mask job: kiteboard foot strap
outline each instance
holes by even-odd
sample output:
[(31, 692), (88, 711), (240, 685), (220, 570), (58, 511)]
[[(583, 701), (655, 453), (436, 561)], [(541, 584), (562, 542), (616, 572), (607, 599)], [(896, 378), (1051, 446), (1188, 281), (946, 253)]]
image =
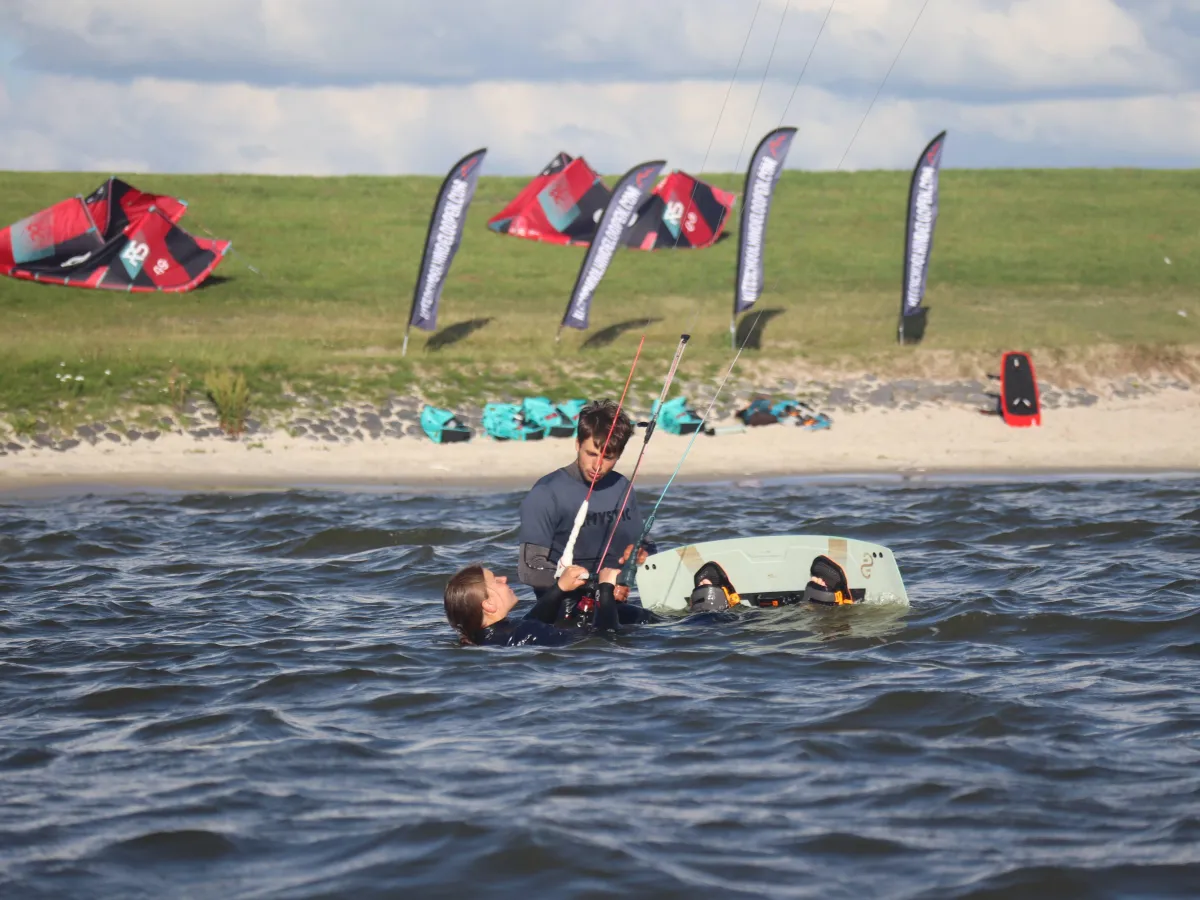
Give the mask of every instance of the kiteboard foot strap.
[(808, 601), (826, 605), (849, 605), (862, 600), (865, 596), (865, 590), (850, 590), (845, 572), (838, 564), (828, 557), (822, 555), (815, 558), (810, 569), (811, 579), (805, 588), (804, 599)]
[(718, 563), (710, 561), (701, 566), (694, 577), (694, 590), (690, 599), (690, 609), (694, 612), (708, 612), (726, 610), (741, 603), (741, 598), (734, 588), (728, 576)]

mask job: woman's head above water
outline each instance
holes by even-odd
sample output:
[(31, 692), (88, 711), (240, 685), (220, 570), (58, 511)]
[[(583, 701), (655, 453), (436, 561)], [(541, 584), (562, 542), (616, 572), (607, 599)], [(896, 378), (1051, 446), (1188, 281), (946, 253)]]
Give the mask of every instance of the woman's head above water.
[(517, 603), (517, 597), (508, 585), (506, 576), (498, 576), (481, 564), (476, 563), (467, 566), (452, 576), (445, 589), (444, 603), (447, 619), (458, 632), (463, 643), (473, 643), (474, 635), (479, 631), (505, 618)]
[[(505, 576), (496, 574), (481, 563), (474, 563), (460, 570), (451, 577), (444, 591), (444, 606), (447, 619), (459, 634), (462, 644), (473, 644), (479, 631), (505, 619), (519, 601)], [(558, 587), (564, 591), (574, 590), (586, 582), (588, 575), (587, 569), (569, 565), (558, 580)], [(618, 569), (602, 571), (602, 576), (616, 575)]]

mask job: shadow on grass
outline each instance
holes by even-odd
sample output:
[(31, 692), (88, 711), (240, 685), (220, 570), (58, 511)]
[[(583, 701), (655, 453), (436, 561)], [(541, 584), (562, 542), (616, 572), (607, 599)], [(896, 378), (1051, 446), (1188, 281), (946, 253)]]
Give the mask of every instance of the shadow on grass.
[(424, 349), (436, 351), (459, 342), (478, 330), (486, 326), (492, 321), (492, 317), (484, 317), (459, 322), (444, 328), (427, 341)]
[(917, 344), (921, 342), (924, 336), (927, 324), (929, 306), (921, 306), (914, 313), (902, 316), (900, 326), (902, 335), (901, 344)]
[(659, 316), (654, 318), (643, 318), (630, 320), (613, 324), (597, 332), (588, 338), (582, 345), (582, 349), (592, 349), (610, 345), (625, 332), (650, 326), (662, 320)]
[(232, 280), (230, 277), (212, 274), (194, 288), (194, 290), (199, 291), (206, 290), (213, 287), (217, 287), (225, 284)]
[[(656, 245), (654, 250), (679, 250), (697, 249), (680, 241), (676, 243), (665, 243), (661, 245)], [(719, 244), (733, 237), (728, 231), (723, 230), (712, 244)]]
[(768, 308), (749, 313), (740, 320), (736, 332), (735, 339), (738, 347), (744, 347), (757, 350), (761, 348), (762, 335), (765, 327), (772, 319), (783, 314), (785, 310), (778, 308)]

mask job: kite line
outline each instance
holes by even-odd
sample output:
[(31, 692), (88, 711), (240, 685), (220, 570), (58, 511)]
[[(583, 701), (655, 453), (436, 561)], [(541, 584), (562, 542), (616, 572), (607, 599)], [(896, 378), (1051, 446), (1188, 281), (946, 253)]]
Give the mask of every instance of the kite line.
[[(691, 336), (687, 333), (682, 333), (675, 354), (661, 389), (658, 400), (653, 408), (643, 436), (642, 446), (620, 506), (610, 528), (608, 538), (600, 555), (597, 565), (597, 570), (601, 567), (609, 551), (629, 499), (649, 443), (654, 432), (658, 417), (668, 394), (680, 362)], [(636, 559), (637, 549), (641, 543), (640, 538), (630, 553), (630, 558)]]
[[(600, 473), (598, 467), (592, 478), (586, 495), (578, 510), (567, 542), (556, 566), (556, 578), (561, 576), (566, 568), (574, 564), (573, 556), (575, 544), (587, 514), (589, 501)], [(624, 403), (625, 398), (638, 363), (645, 339), (644, 334), (640, 341), (615, 413), (603, 446), (601, 450), (601, 466), (607, 455), (607, 449)]]

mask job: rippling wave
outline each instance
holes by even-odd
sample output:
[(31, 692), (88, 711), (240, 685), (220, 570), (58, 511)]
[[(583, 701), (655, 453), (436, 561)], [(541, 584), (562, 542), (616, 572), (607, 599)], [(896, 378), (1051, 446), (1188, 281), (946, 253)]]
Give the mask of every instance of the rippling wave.
[(0, 897), (707, 896), (991, 898), (1198, 896), (1200, 852), (1200, 480), (1052, 480), (1019, 482), (760, 482), (678, 487), (662, 508), (654, 536), (663, 545), (757, 534), (830, 532), (883, 543), (897, 554), (912, 607), (755, 611), (719, 622), (672, 622), (563, 649), (462, 649), (445, 623), (439, 594), (450, 571), (477, 558), (510, 573), (515, 566), (516, 495), (293, 492), (110, 495), (0, 500)]

